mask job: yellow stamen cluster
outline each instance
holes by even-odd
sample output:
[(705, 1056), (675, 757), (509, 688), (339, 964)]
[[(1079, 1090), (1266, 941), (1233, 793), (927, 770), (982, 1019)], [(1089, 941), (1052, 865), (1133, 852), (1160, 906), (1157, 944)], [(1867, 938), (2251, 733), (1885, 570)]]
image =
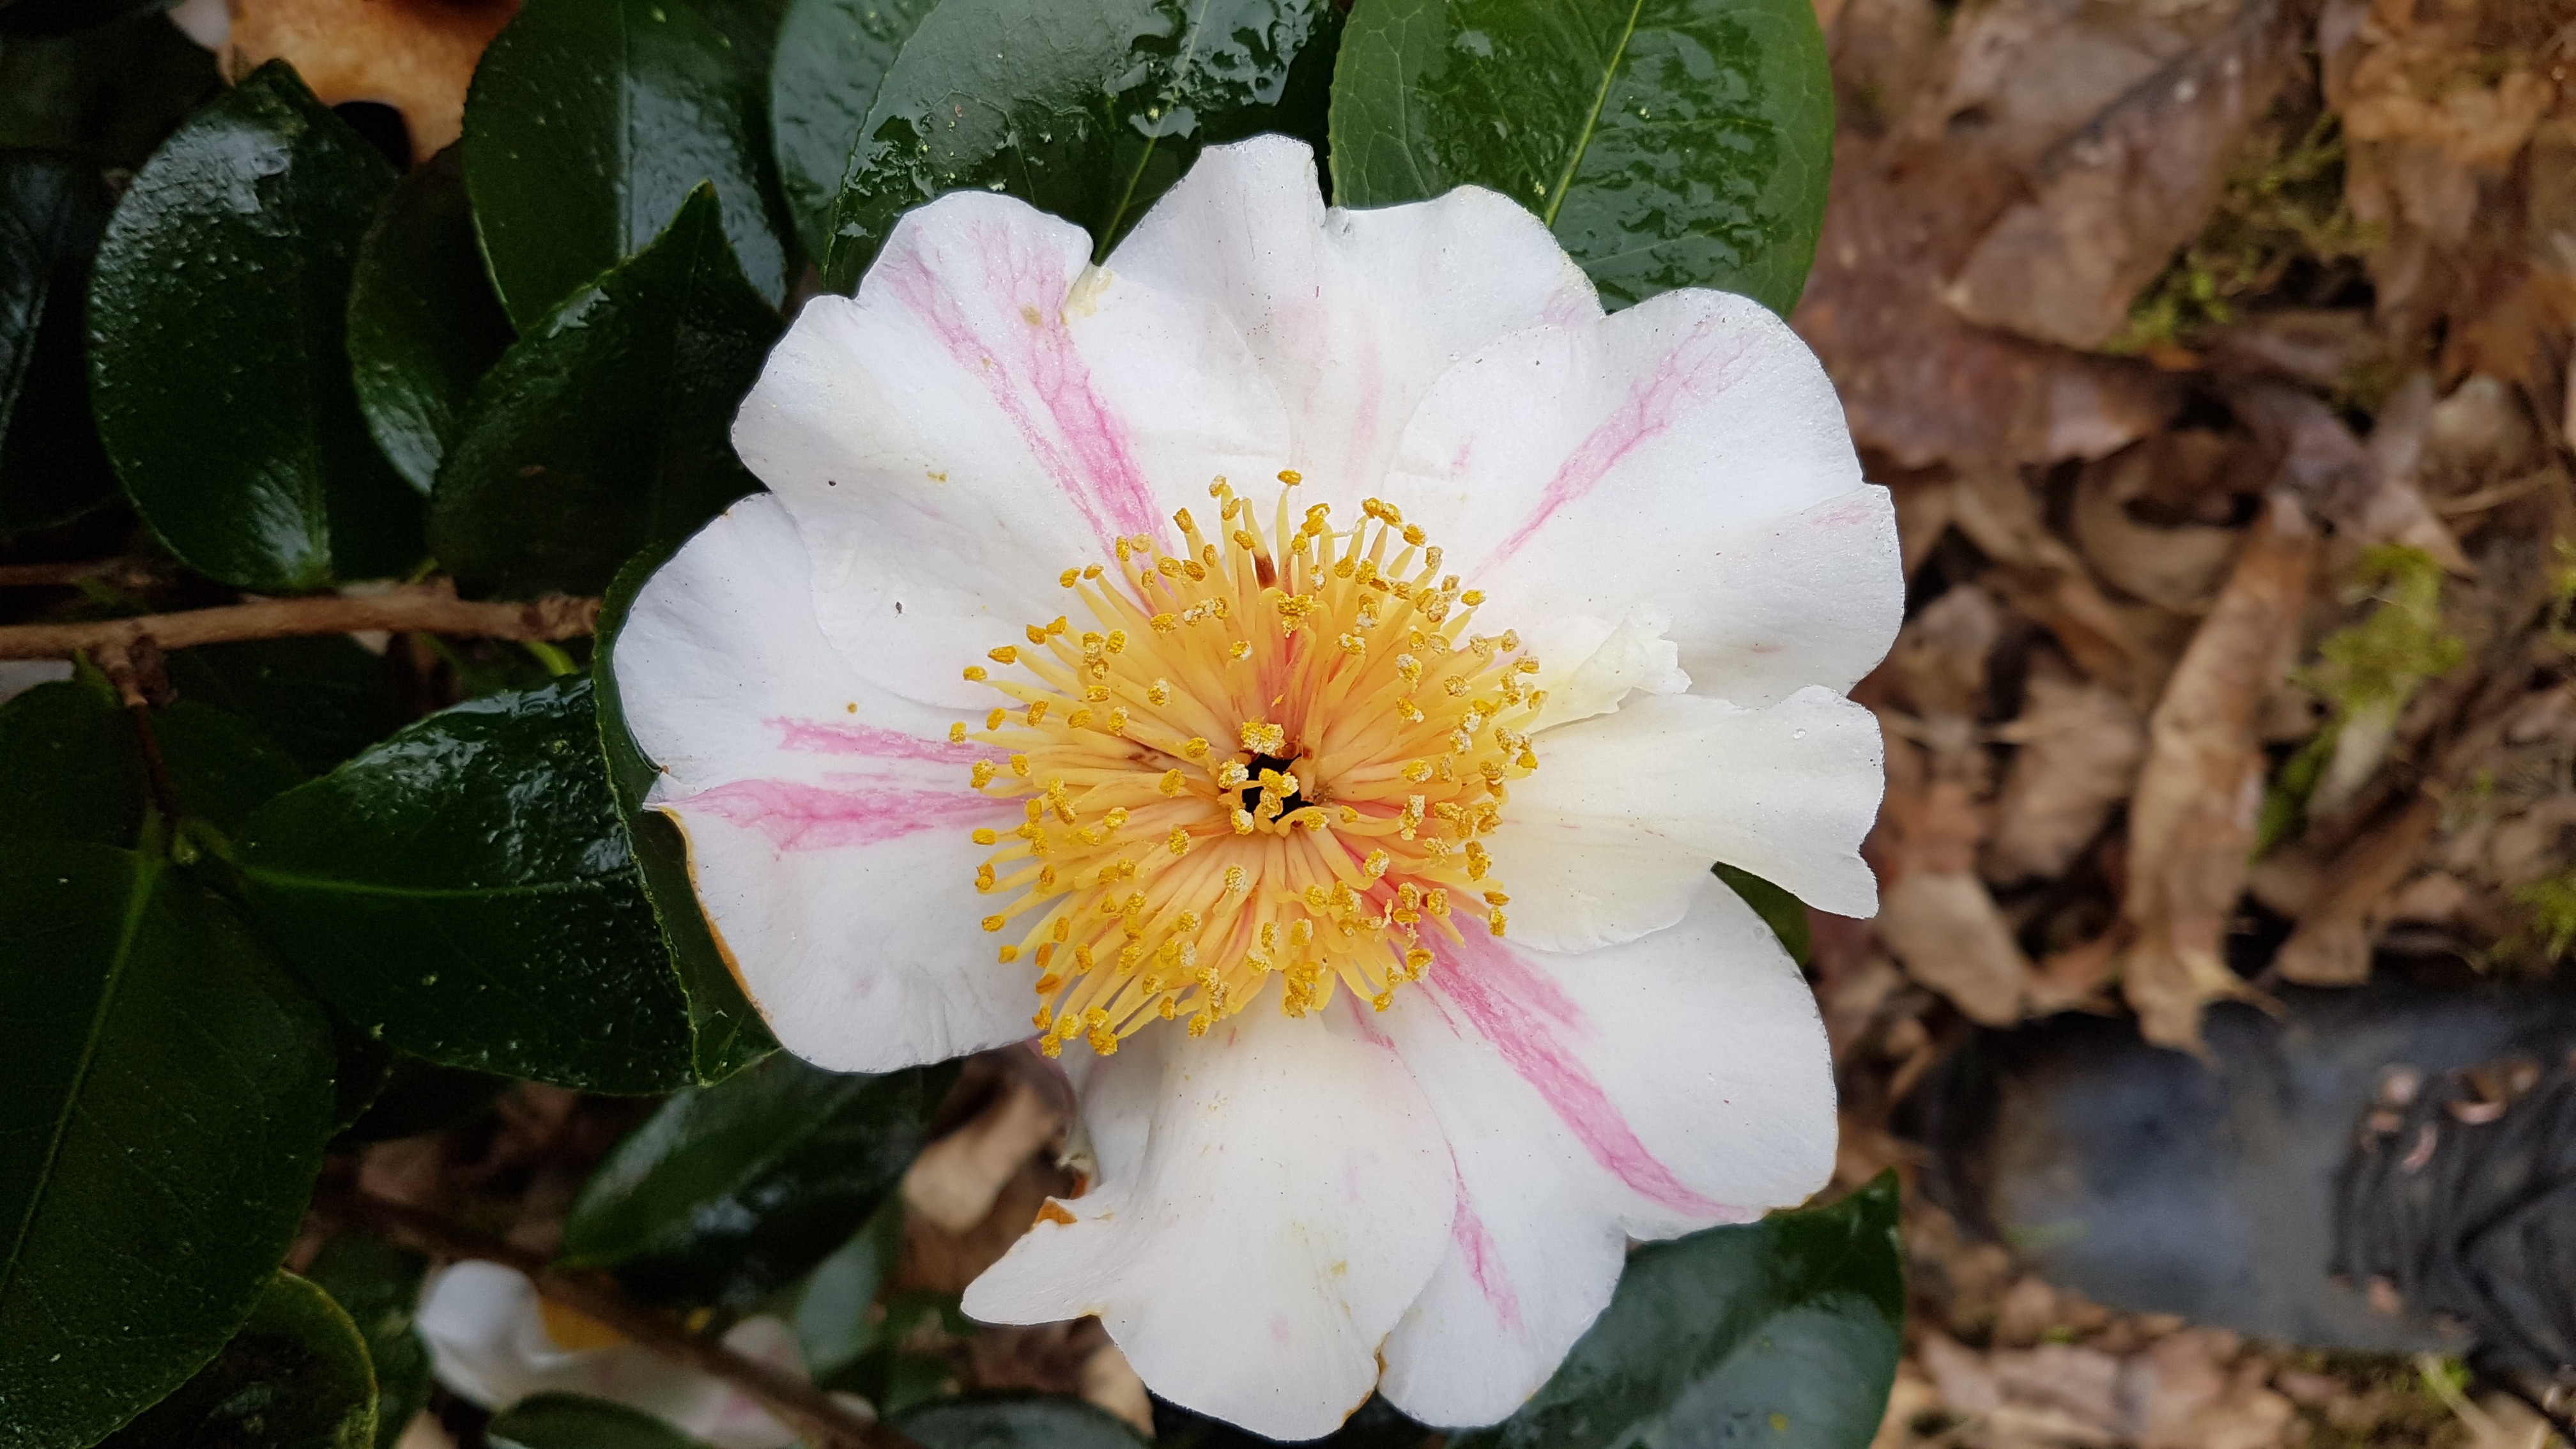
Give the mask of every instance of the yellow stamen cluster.
[(982, 927), (1005, 938), (997, 958), (1035, 969), (1041, 1043), (1051, 1055), (1078, 1038), (1105, 1055), (1147, 1022), (1185, 1017), (1193, 1036), (1254, 1002), (1275, 972), (1288, 1016), (1318, 1011), (1344, 985), (1381, 1010), (1431, 963), (1425, 931), (1458, 938), (1460, 916), (1503, 934), (1507, 896), (1491, 878), (1486, 838), (1500, 825), (1508, 784), (1537, 767), (1524, 727), (1544, 700), (1517, 635), (1470, 632), (1481, 594), (1440, 573), (1441, 553), (1391, 505), (1371, 499), (1358, 526), (1336, 531), (1327, 504), (1290, 512), (1296, 474), (1289, 472), (1267, 532), (1223, 478), (1210, 485), (1219, 516), (1211, 538), (1186, 509), (1173, 518), (1185, 551), (1163, 555), (1149, 535), (1118, 540), (1115, 563), (1066, 570), (1059, 579), (1078, 605), (1001, 648), (964, 672), (1010, 701), (950, 735), (991, 745), (1003, 758), (973, 767), (975, 789), (1024, 802), (1017, 830), (975, 832), (993, 851), (977, 868), (976, 887), (997, 901)]

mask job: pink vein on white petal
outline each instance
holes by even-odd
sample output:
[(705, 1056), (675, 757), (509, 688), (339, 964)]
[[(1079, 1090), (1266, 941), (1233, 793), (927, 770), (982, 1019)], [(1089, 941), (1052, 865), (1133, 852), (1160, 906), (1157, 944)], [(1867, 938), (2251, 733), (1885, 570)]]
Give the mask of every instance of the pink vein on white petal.
[[(1652, 373), (1633, 385), (1625, 402), (1587, 435), (1559, 467), (1529, 515), (1501, 543), (1481, 567), (1491, 569), (1509, 559), (1561, 509), (1585, 496), (1634, 449), (1671, 428), (1683, 404), (1701, 403), (1730, 389), (1737, 379), (1737, 368), (1752, 351), (1751, 342), (1732, 328), (1722, 337), (1713, 336), (1726, 318), (1716, 315), (1702, 317), (1687, 337), (1660, 356)], [(1717, 343), (1732, 342), (1721, 354)]]
[(1474, 1208), (1462, 1173), (1458, 1184), (1451, 1234), (1473, 1282), (1492, 1308), (1501, 1326), (1508, 1331), (1519, 1330), (1521, 1319), (1517, 1295), (1501, 1261), (1497, 1246)]
[(965, 826), (1021, 813), (973, 793), (872, 784), (865, 776), (829, 776), (850, 784), (840, 787), (766, 778), (736, 780), (670, 803), (691, 811), (703, 811), (737, 826), (761, 831), (781, 851), (833, 850), (877, 844), (929, 830)]
[(840, 721), (820, 721), (775, 717), (764, 722), (781, 733), (780, 749), (787, 751), (921, 761), (966, 766), (991, 755), (975, 746), (937, 741), (880, 726)]
[(1436, 955), (1428, 977), (1442, 999), (1457, 1006), (1523, 1079), (1530, 1083), (1596, 1162), (1645, 1199), (1672, 1210), (1729, 1221), (1747, 1221), (1755, 1214), (1708, 1198), (1686, 1186), (1648, 1149), (1596, 1079), (1560, 1038), (1585, 1029), (1581, 1009), (1551, 982), (1490, 937), (1472, 929)]
[[(1060, 254), (1014, 247), (1008, 233), (977, 225), (974, 234), (986, 295), (1010, 298), (1021, 317), (1035, 319), (998, 340), (981, 336), (943, 280), (931, 272), (917, 249), (906, 248), (879, 261), (874, 277), (929, 328), (962, 371), (982, 379), (992, 399), (1016, 429), (1030, 453), (1088, 522), (1104, 554), (1114, 552), (1117, 537), (1157, 531), (1155, 501), (1129, 446), (1125, 428), (1098, 395), (1061, 311), (1074, 279), (1063, 274)], [(1027, 401), (1033, 394), (1044, 408), (1055, 436), (1030, 411)]]

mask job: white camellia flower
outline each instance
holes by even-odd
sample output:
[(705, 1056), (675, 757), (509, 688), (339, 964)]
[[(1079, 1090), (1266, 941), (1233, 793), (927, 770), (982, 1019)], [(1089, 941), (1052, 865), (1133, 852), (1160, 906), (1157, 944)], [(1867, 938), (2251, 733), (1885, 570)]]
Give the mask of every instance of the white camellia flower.
[[(675, 1365), (655, 1352), (631, 1343), (595, 1321), (545, 1302), (525, 1275), (504, 1264), (470, 1259), (437, 1270), (426, 1283), (414, 1324), (431, 1352), (433, 1375), (453, 1393), (496, 1413), (538, 1393), (561, 1392), (607, 1400), (655, 1415), (715, 1449), (783, 1449), (797, 1442), (795, 1435), (755, 1401), (713, 1375)], [(792, 1329), (775, 1317), (755, 1315), (735, 1324), (724, 1337), (726, 1346), (755, 1361), (802, 1376), (806, 1367)]]
[(1438, 1426), (1495, 1422), (1532, 1395), (1610, 1298), (1629, 1240), (1662, 1238), (1797, 1203), (1828, 1179), (1836, 1126), (1827, 1048), (1809, 989), (1765, 926), (1709, 869), (1725, 860), (1847, 916), (1875, 910), (1874, 878), (1856, 853), (1882, 792), (1876, 723), (1842, 694), (1891, 644), (1903, 591), (1889, 495), (1862, 481), (1837, 400), (1815, 359), (1771, 313), (1737, 295), (1678, 290), (1606, 317), (1585, 277), (1529, 212), (1482, 189), (1376, 211), (1327, 210), (1305, 146), (1268, 137), (1208, 151), (1101, 266), (1081, 229), (996, 194), (952, 194), (905, 217), (855, 296), (807, 303), (736, 421), (737, 450), (770, 487), (713, 522), (640, 590), (614, 654), (628, 724), (663, 772), (650, 799), (685, 828), (699, 898), (742, 984), (788, 1049), (830, 1068), (879, 1071), (1033, 1037), (1075, 1080), (1098, 1180), (1042, 1218), (965, 1296), (970, 1316), (1020, 1324), (1098, 1314), (1149, 1386), (1174, 1401), (1283, 1439), (1328, 1433), (1372, 1391)]

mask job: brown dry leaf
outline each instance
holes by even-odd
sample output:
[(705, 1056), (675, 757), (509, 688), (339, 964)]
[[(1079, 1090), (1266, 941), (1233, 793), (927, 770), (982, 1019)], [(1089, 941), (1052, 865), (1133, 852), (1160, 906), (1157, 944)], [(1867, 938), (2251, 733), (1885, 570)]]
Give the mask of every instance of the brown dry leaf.
[(907, 1172), (900, 1189), (908, 1210), (948, 1233), (965, 1233), (993, 1211), (998, 1194), (1028, 1160), (1062, 1130), (1065, 1121), (1055, 1105), (1029, 1084), (1012, 1077), (993, 1103), (971, 1122), (926, 1147)]
[(2227, 966), (2221, 952), (2230, 919), (2245, 885), (2265, 772), (2257, 725), (2264, 694), (2289, 663), (2316, 562), (2316, 537), (2296, 499), (2285, 491), (2273, 494), (2207, 621), (2195, 633), (2149, 722), (2149, 749), (2130, 810), (2129, 875), (2123, 914), (2135, 937), (2120, 961), (2123, 989), (2150, 1042), (2198, 1050), (2202, 1009), (2213, 999), (2252, 995)]
[(2298, 61), (2303, 14), (2286, 0), (2251, 0), (2212, 42), (2168, 62), (2038, 158), (2035, 196), (2012, 207), (1986, 232), (1944, 293), (1945, 301), (1971, 321), (2076, 348), (2096, 348), (2122, 330), (2134, 297), (2206, 223), (2221, 191), (2225, 158), (2270, 103)]
[(2369, 977), (2376, 927), (2391, 914), (2394, 892), (2413, 871), (2438, 827), (2443, 810), (2435, 799), (2419, 796), (2393, 819), (2369, 831), (2344, 849), (2323, 872), (2324, 892), (2302, 915), (2298, 926), (2276, 956), (2275, 967), (2284, 979), (2298, 984), (2325, 987), (2358, 985)]
[(2114, 808), (2130, 795), (2145, 748), (2145, 726), (2136, 709), (2121, 695), (2075, 676), (2043, 652), (2034, 663), (2022, 716), (1996, 733), (2017, 747), (1998, 803), (1997, 822), (1985, 856), (1989, 876), (2000, 884), (2061, 875), (2100, 833)]
[(459, 139), (467, 89), (482, 52), (516, 12), (519, 0), (232, 0), (232, 21), (221, 59), (225, 75), (236, 80), (271, 59), (287, 59), (323, 104), (371, 102), (390, 106), (404, 117), (415, 163)]
[(2240, 452), (2227, 437), (2203, 430), (2165, 433), (2085, 468), (2077, 481), (2070, 521), (2072, 535), (2086, 560), (2103, 579), (2128, 594), (2174, 612), (2195, 614), (2206, 608), (2236, 551), (2236, 529), (2186, 515), (2159, 526), (2139, 521), (2136, 510), (2158, 508), (2167, 513), (2182, 513), (2170, 503), (2180, 495), (2196, 505), (2203, 497), (2225, 509)]
[(1883, 891), (1877, 927), (1889, 950), (1902, 962), (1910, 976), (1944, 995), (1973, 1021), (2003, 1027), (2021, 1019), (2033, 968), (1982, 881), (1967, 871), (1917, 871), (1898, 878)]
[(2154, 685), (2159, 669), (2146, 657), (2120, 612), (2101, 591), (2075, 550), (2048, 529), (2035, 494), (2012, 473), (1979, 470), (1962, 475), (1955, 486), (1955, 520), (1961, 531), (2000, 566), (1989, 577), (2013, 609), (2041, 624), (2088, 675), (2137, 698)]

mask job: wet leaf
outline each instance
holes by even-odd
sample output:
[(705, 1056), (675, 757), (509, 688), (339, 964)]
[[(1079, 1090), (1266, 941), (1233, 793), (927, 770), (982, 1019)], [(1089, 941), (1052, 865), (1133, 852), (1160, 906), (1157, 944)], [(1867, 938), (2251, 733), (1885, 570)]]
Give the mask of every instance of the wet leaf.
[(566, 1393), (549, 1393), (532, 1396), (492, 1419), (484, 1434), (492, 1449), (706, 1449), (703, 1444), (661, 1419), (628, 1406)]
[(1649, 1443), (1680, 1449), (1745, 1443), (1838, 1449), (1867, 1444), (1879, 1424), (1901, 1348), (1905, 1301), (1897, 1228), (1898, 1191), (1892, 1174), (1827, 1209), (1793, 1213), (1644, 1247), (1631, 1256), (1613, 1300), (1546, 1386), (1515, 1416), (1494, 1428), (1452, 1436), (1456, 1449), (1590, 1449)]
[(791, 0), (781, 26), (770, 76), (770, 113), (776, 162), (782, 190), (802, 245), (811, 256), (822, 257), (828, 245), (834, 199), (879, 85), (901, 47), (938, 0)]
[(483, 59), (466, 106), (462, 164), (483, 246), (509, 317), (524, 333), (535, 329), (559, 304), (658, 237), (700, 185), (713, 183), (726, 236), (754, 290), (774, 305), (785, 295), (785, 228), (768, 199), (773, 187), (762, 70), (768, 58), (702, 0), (532, 0), (496, 39)]
[(378, 1393), (374, 1443), (377, 1449), (392, 1449), (429, 1399), (431, 1366), (427, 1347), (411, 1327), (428, 1261), (419, 1255), (364, 1235), (348, 1234), (330, 1240), (307, 1268), (305, 1276), (343, 1309), (363, 1339)]
[(1089, 1403), (1065, 1398), (1001, 1398), (942, 1402), (922, 1407), (900, 1417), (897, 1427), (927, 1449), (1139, 1449), (1144, 1443), (1126, 1423)]
[(827, 286), (851, 291), (902, 212), (949, 191), (971, 187), (1005, 192), (1086, 227), (1102, 255), (1208, 144), (1294, 126), (1300, 102), (1328, 72), (1339, 13), (1325, 0), (945, 0), (915, 31), (881, 84), (840, 188), (824, 275)]
[(111, 194), (95, 166), (67, 155), (0, 150), (0, 533), (63, 521), (113, 497), (115, 483), (88, 408), (82, 317), (93, 257), (110, 212)]
[[(102, 677), (87, 671), (73, 679), (39, 686), (0, 707), (0, 796), (14, 806), (0, 826), (0, 839), (84, 841), (127, 848), (135, 845), (150, 798), (137, 724)], [(186, 700), (151, 714), (151, 726), (181, 815), (206, 820), (226, 834), (236, 831), (255, 807), (305, 779), (297, 764), (247, 722), (220, 709)]]
[(333, 1111), (331, 1039), (322, 1011), (270, 961), (223, 904), (159, 861), (95, 844), (0, 848), (0, 1026), (14, 1046), (10, 1090), (0, 1094), (0, 1220), (13, 1225), (0, 1266), (0, 1440), (23, 1449), (81, 1449), (190, 1377), (249, 1315), (304, 1213)]
[(455, 150), (450, 147), (409, 173), (386, 200), (359, 253), (349, 300), (348, 345), (359, 406), (387, 459), (417, 490), (429, 492), (440, 459), (456, 435), (471, 388), (503, 354), (514, 334), (487, 277)]
[(199, 112), (147, 163), (117, 208), (99, 252), (89, 309), (92, 391), (101, 433), (128, 495), (164, 542), (194, 569), (239, 587), (283, 591), (402, 572), (419, 557), (419, 502), (379, 454), (354, 403), (342, 323), (357, 244), (395, 176), (375, 149), (316, 101), (287, 66), (272, 63)]
[(954, 1077), (953, 1069), (918, 1069), (881, 1076), (830, 1073), (781, 1052), (715, 1086), (679, 1092), (615, 1149), (593, 1174), (565, 1221), (563, 1252), (574, 1265), (613, 1268), (622, 1284), (654, 1296), (748, 1304), (794, 1281), (847, 1243), (896, 1185), (923, 1144), (928, 1119)]
[(244, 719), (311, 773), (323, 773), (398, 728), (407, 717), (395, 695), (388, 662), (345, 636), (252, 641), (201, 646), (169, 655), (168, 674), (182, 701), (215, 706)]
[(745, 281), (724, 236), (714, 192), (701, 188), (653, 243), (531, 327), (476, 388), (433, 494), (430, 530), (435, 552), (469, 587), (518, 597), (551, 590), (596, 594), (639, 549), (675, 547), (730, 502), (759, 485), (733, 454), (729, 434), (733, 416), (782, 324)]
[(314, 1282), (282, 1271), (273, 1274), (244, 1325), (222, 1351), (190, 1380), (105, 1442), (101, 1449), (370, 1449), (378, 1442), (378, 1399), (366, 1343), (348, 1313)]
[(611, 1092), (664, 1090), (689, 1080), (685, 1015), (640, 890), (597, 754), (589, 684), (581, 681), (471, 701), (417, 723), (326, 776), (270, 802), (245, 828), (239, 856), (249, 900), (263, 928), (336, 1007), (398, 1048), (449, 1065)]
[(1436, 196), (1460, 184), (1480, 184), (1522, 203), (1546, 222), (1614, 308), (1681, 286), (1716, 287), (1752, 296), (1784, 314), (1798, 299), (1822, 222), (1833, 140), (1833, 104), (1824, 43), (1809, 0), (1360, 0), (1332, 84), (1332, 165), (1335, 200), (1348, 207), (1385, 205)]

